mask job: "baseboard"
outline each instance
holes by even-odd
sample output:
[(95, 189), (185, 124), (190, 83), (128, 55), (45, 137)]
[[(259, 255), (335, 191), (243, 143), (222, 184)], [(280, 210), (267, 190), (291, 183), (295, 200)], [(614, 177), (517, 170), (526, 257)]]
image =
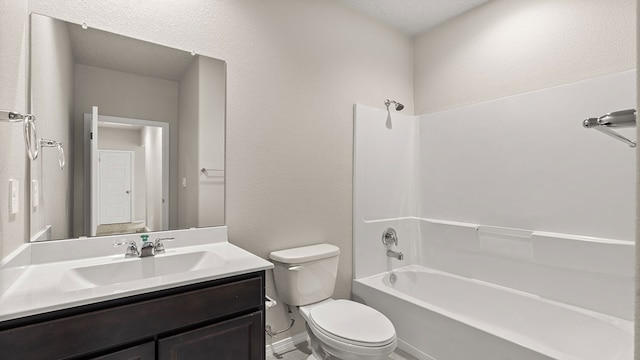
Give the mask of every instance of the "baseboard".
[(279, 358), (274, 355), (277, 354), (281, 354), (295, 349), (298, 344), (308, 341), (308, 336), (305, 332), (278, 341), (276, 342), (270, 343), (270, 339), (268, 335), (265, 335), (267, 340), (266, 351), (266, 360), (276, 360)]
[(438, 360), (434, 358), (414, 347), (405, 342), (400, 339), (398, 339), (397, 346), (399, 349), (415, 357), (420, 360)]

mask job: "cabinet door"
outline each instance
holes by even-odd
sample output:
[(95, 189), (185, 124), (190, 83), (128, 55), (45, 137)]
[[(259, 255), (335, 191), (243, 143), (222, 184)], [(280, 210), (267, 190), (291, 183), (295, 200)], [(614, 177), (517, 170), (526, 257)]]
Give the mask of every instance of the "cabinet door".
[(199, 360), (204, 359), (227, 360), (261, 360), (265, 359), (264, 328), (262, 311), (254, 313), (166, 338), (160, 339), (158, 343), (158, 360)]
[(152, 342), (147, 343), (132, 347), (126, 349), (101, 356), (92, 358), (94, 360), (155, 360), (155, 344), (156, 343)]

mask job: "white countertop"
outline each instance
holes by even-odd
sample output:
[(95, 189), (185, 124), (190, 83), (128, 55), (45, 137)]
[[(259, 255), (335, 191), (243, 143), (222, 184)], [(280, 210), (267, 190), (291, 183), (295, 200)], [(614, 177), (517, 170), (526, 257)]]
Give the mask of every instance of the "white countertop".
[[(150, 234), (150, 240), (160, 237), (175, 236), (175, 241), (165, 243), (166, 253), (147, 258), (124, 258), (125, 247), (113, 248), (113, 242), (117, 240), (138, 238), (138, 234), (26, 244), (4, 260), (0, 267), (0, 322), (32, 315), (141, 294), (165, 289), (269, 269), (273, 267), (271, 263), (228, 242), (226, 227), (195, 229)], [(113, 264), (118, 267), (122, 265), (138, 265), (129, 262), (152, 262), (163, 257), (172, 257), (199, 252), (213, 254), (217, 260), (215, 266), (158, 276), (141, 278), (136, 280), (101, 285), (75, 286), (65, 285), (70, 272), (74, 269)]]

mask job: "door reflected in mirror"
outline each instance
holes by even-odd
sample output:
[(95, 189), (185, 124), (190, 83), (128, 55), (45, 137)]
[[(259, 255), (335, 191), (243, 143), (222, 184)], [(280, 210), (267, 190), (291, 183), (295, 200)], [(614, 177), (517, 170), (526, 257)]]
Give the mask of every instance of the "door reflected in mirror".
[(68, 164), (63, 170), (58, 166), (57, 153), (44, 148), (39, 158), (31, 163), (31, 240), (35, 241), (224, 225), (226, 67), (224, 61), (131, 38), (39, 15), (31, 14), (31, 71), (30, 86), (31, 112), (37, 115), (39, 136), (64, 143)]

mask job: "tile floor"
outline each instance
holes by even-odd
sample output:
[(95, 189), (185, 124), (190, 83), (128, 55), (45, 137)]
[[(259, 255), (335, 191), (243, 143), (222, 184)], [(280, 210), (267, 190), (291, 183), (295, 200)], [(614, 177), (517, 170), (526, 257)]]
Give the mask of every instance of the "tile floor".
[[(272, 357), (279, 360), (306, 360), (311, 353), (311, 351), (308, 346), (308, 343), (302, 343), (298, 344), (296, 349), (284, 353), (278, 354)], [(397, 348), (394, 353), (390, 355), (389, 360), (417, 360), (416, 358)]]

